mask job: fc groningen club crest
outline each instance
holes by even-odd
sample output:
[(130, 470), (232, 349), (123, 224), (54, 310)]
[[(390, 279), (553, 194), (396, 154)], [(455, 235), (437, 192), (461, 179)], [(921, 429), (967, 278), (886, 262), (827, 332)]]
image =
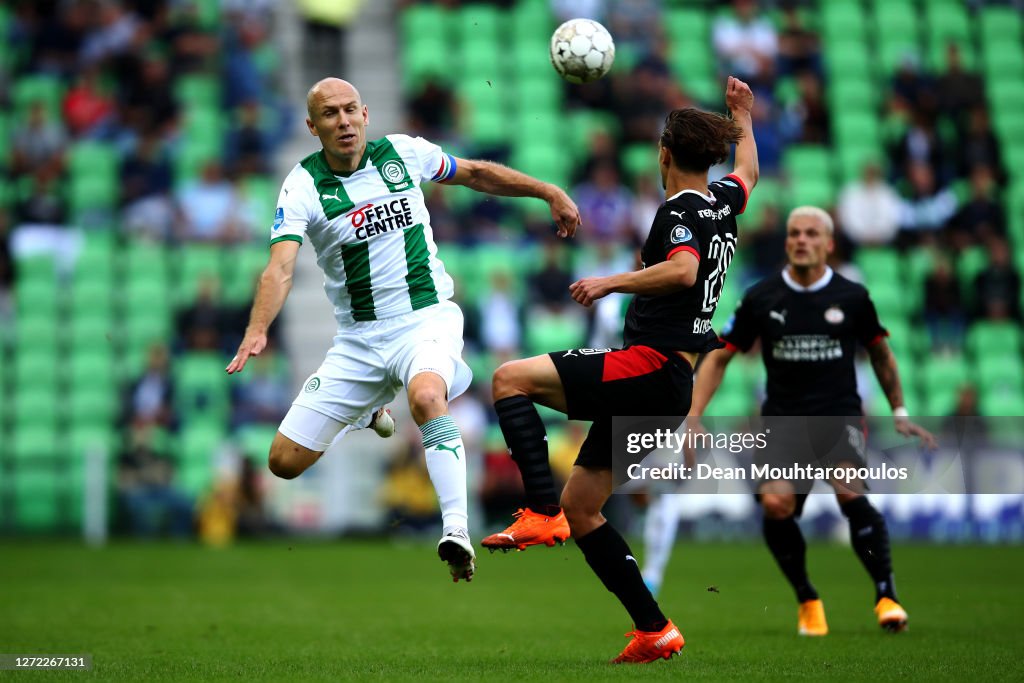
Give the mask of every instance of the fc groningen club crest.
[(320, 388), (321, 383), (319, 377), (313, 376), (305, 385), (303, 390), (307, 393), (312, 393), (316, 391)]

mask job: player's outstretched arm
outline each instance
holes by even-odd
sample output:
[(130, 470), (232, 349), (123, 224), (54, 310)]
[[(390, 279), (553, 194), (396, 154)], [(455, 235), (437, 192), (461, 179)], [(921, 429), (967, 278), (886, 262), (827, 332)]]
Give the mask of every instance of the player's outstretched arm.
[(759, 179), (759, 168), (756, 145), (752, 127), (752, 110), (754, 97), (750, 87), (744, 82), (730, 75), (727, 82), (725, 97), (727, 106), (731, 113), (733, 119), (743, 130), (743, 137), (736, 145), (734, 174), (742, 180), (748, 193), (753, 189)]
[(570, 285), (569, 290), (574, 300), (584, 306), (589, 307), (597, 300), (613, 292), (630, 294), (661, 295), (692, 287), (695, 281), (699, 263), (692, 253), (680, 251), (668, 260), (644, 269), (607, 276), (584, 278)]
[(926, 448), (936, 448), (936, 442), (934, 436), (926, 429), (910, 421), (904, 403), (902, 388), (896, 360), (886, 340), (882, 338), (867, 348), (874, 372), (889, 402), (893, 413), (896, 431), (905, 436), (917, 436)]
[(576, 205), (562, 189), (553, 184), (541, 181), (523, 173), (497, 163), (481, 160), (469, 160), (456, 158), (456, 171), (453, 177), (447, 182), (465, 186), (477, 191), (497, 196), (520, 197), (531, 197), (541, 199), (549, 204), (552, 216), (561, 237), (572, 237), (581, 223), (579, 211)]
[(268, 329), (280, 311), (290, 290), (298, 251), (301, 245), (298, 241), (284, 240), (270, 246), (270, 260), (260, 277), (250, 316), (250, 320), (237, 353), (226, 368), (228, 374), (239, 372), (243, 369), (249, 357), (253, 355), (259, 355), (266, 346)]

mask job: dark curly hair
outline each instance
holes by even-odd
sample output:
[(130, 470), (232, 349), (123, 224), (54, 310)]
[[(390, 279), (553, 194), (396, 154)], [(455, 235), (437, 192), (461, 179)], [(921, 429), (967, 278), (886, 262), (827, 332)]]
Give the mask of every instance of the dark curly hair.
[(675, 109), (667, 115), (664, 128), (659, 143), (670, 151), (674, 165), (685, 171), (700, 172), (707, 171), (710, 167), (727, 160), (732, 145), (738, 142), (743, 136), (742, 128), (734, 121), (720, 114), (702, 111), (694, 108)]

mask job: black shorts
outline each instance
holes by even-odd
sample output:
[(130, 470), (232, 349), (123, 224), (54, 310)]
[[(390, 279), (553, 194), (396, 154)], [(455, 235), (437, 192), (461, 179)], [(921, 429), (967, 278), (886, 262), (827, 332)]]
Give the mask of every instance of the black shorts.
[(568, 419), (594, 421), (574, 464), (591, 468), (608, 469), (612, 468), (612, 418), (616, 416), (684, 416), (690, 411), (693, 371), (689, 363), (675, 352), (637, 345), (622, 349), (574, 349), (549, 353), (560, 377), (566, 399)]
[[(829, 417), (815, 416), (811, 417), (762, 417), (762, 429), (770, 429), (765, 448), (755, 449), (754, 463), (759, 466), (777, 467), (783, 469), (794, 466), (827, 468), (841, 466), (866, 467), (866, 429), (863, 417)], [(765, 482), (781, 479), (791, 481), (796, 493), (801, 496), (798, 508), (803, 508), (803, 499), (813, 486), (814, 481), (806, 478), (791, 480), (786, 477), (760, 477), (758, 487)]]

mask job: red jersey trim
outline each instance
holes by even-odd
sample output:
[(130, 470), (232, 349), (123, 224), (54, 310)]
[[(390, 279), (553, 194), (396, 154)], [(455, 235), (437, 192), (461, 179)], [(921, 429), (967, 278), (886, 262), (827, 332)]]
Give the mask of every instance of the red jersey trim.
[(737, 353), (742, 351), (740, 348), (731, 342), (719, 336), (719, 340), (725, 344), (725, 349), (729, 351)]
[(742, 206), (738, 212), (738, 214), (744, 213), (749, 197), (749, 191), (741, 178), (734, 174), (728, 174), (723, 178), (730, 178), (736, 181), (743, 191), (744, 195), (744, 201)]
[(666, 261), (672, 258), (673, 255), (681, 251), (687, 251), (693, 254), (700, 263), (700, 255), (698, 251), (692, 247), (684, 245), (676, 247), (671, 250), (666, 257)]
[(885, 330), (872, 339), (866, 346), (869, 347), (874, 345), (886, 338), (890, 336), (889, 331)]
[(624, 350), (614, 351), (605, 355), (603, 369), (602, 382), (607, 382), (641, 376), (657, 371), (668, 361), (667, 357), (650, 347), (637, 345)]

